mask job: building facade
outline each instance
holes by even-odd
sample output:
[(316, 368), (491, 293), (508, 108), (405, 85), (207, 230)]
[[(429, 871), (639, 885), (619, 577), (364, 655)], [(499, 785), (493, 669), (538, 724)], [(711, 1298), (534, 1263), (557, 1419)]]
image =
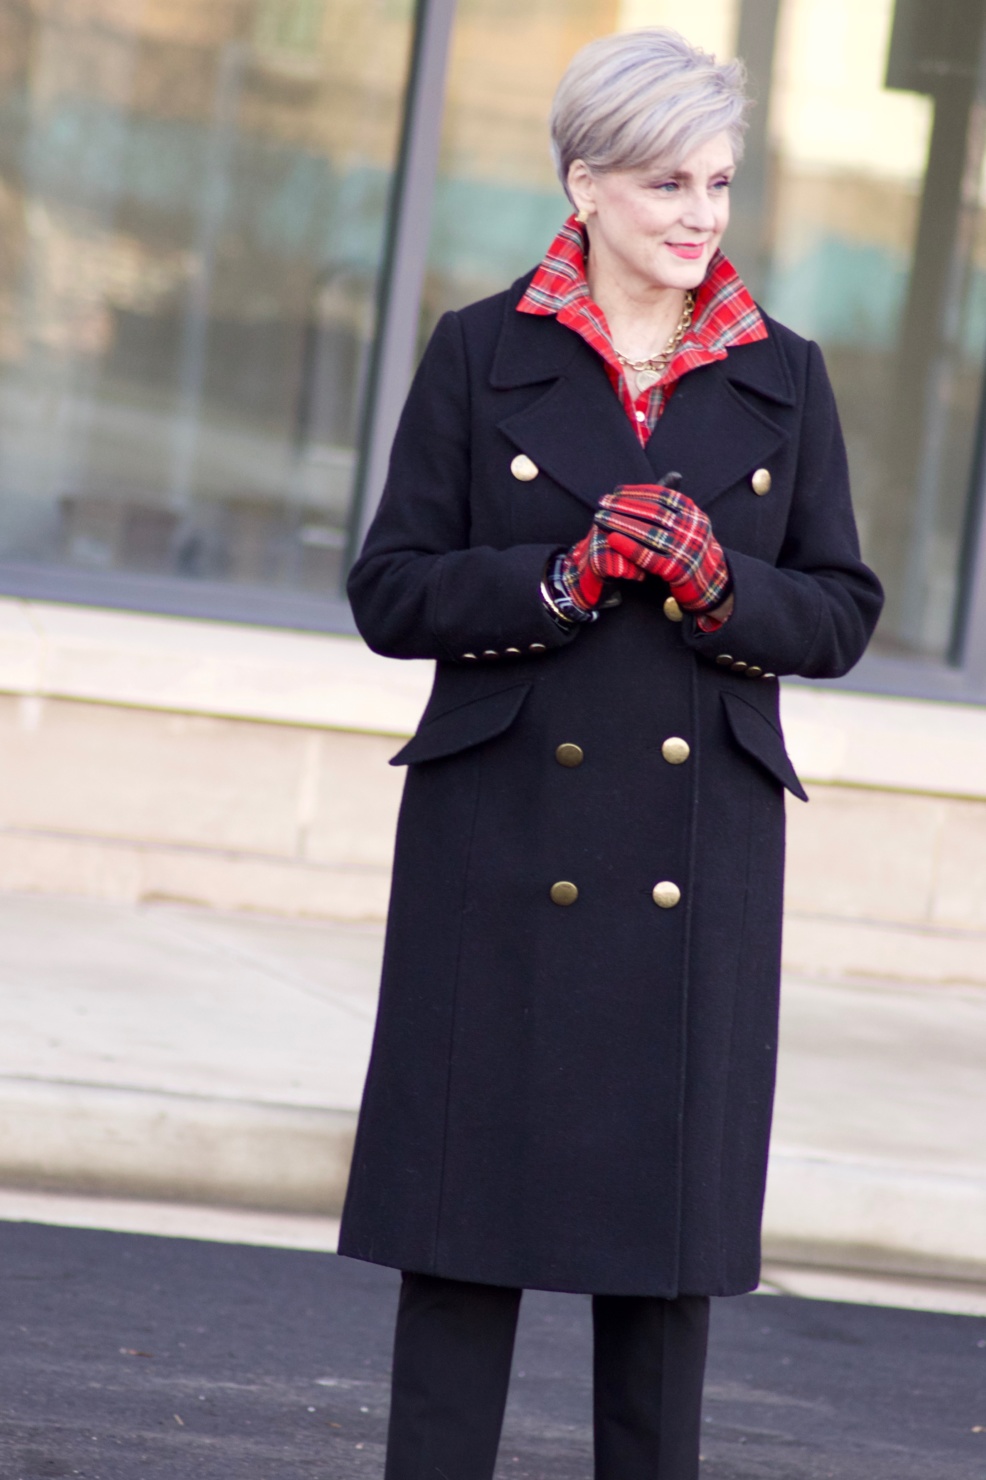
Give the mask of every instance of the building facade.
[[(424, 665), (381, 665), (357, 643), (343, 593), (345, 572), (380, 493), (391, 436), (417, 355), (440, 312), (499, 289), (536, 262), (567, 210), (549, 158), (546, 119), (557, 78), (580, 44), (616, 29), (667, 23), (719, 54), (745, 57), (755, 103), (727, 248), (766, 310), (822, 344), (843, 414), (865, 554), (887, 584), (888, 606), (870, 655), (842, 685), (787, 690), (790, 740), (818, 804), (794, 824), (793, 896), (809, 913), (939, 930), (981, 930), (986, 828), (986, 519), (986, 6), (975, 0), (265, 0), (0, 0), (0, 716), (7, 760), (0, 782), (0, 882), (372, 918), (383, 910), (398, 777), (383, 766), (394, 735), (412, 728), (429, 680)], [(878, 836), (912, 871), (898, 879), (870, 845)], [(841, 854), (851, 882), (832, 893), (832, 860)], [(943, 879), (944, 856), (965, 860), (953, 890)]]

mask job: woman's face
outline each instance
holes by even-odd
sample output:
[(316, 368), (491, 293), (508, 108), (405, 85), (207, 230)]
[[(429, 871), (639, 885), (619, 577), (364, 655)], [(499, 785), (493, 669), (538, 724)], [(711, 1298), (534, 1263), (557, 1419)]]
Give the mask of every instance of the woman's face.
[(699, 146), (673, 171), (646, 169), (608, 172), (593, 176), (577, 161), (569, 180), (578, 205), (589, 207), (590, 262), (598, 269), (616, 273), (630, 291), (696, 288), (703, 280), (729, 220), (729, 186), (736, 168), (729, 134), (721, 133)]

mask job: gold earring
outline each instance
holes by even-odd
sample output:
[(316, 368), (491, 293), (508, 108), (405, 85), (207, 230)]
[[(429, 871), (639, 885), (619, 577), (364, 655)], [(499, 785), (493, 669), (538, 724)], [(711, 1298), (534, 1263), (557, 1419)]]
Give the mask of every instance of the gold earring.
[(589, 212), (587, 207), (582, 207), (577, 211), (576, 219), (579, 224), (586, 224), (589, 218)]

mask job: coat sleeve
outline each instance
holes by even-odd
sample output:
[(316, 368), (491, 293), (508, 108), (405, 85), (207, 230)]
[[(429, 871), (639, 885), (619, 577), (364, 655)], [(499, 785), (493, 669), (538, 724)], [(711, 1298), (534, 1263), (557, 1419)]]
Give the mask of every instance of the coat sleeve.
[(685, 625), (684, 638), (698, 653), (713, 660), (724, 654), (777, 675), (834, 678), (842, 676), (859, 660), (872, 634), (883, 605), (883, 591), (877, 576), (862, 562), (850, 496), (847, 460), (835, 400), (819, 348), (809, 344), (802, 432), (793, 499), (784, 540), (776, 565), (742, 552), (725, 549), (732, 577), (735, 605), (729, 620), (713, 633), (703, 633), (690, 618)]
[(503, 549), (471, 544), (471, 459), (468, 367), (459, 315), (448, 312), (439, 322), (414, 379), (395, 437), (383, 498), (347, 587), (358, 630), (373, 650), (389, 657), (459, 660), (467, 653), (541, 650), (565, 646), (574, 635), (562, 631), (545, 610), (538, 591), (546, 563), (559, 546), (547, 544), (516, 545)]

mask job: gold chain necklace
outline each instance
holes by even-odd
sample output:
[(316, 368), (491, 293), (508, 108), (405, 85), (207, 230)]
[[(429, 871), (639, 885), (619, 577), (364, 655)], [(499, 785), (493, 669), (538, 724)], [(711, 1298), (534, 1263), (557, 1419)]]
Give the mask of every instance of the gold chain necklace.
[(674, 354), (692, 325), (695, 303), (695, 292), (688, 290), (681, 316), (675, 329), (662, 350), (657, 354), (646, 359), (632, 360), (617, 351), (617, 357), (627, 372), (633, 373), (638, 395), (647, 391), (659, 381)]

